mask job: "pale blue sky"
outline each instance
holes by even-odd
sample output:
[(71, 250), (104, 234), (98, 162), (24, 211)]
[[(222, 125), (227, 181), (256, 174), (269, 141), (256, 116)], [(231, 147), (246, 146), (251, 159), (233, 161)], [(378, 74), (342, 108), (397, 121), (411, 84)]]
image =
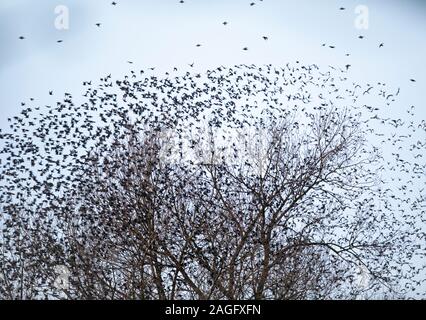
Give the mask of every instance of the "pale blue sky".
[[(187, 0), (181, 5), (178, 0), (116, 0), (117, 6), (110, 5), (113, 0), (43, 0), (39, 1), (21, 0), (0, 0), (0, 128), (7, 128), (7, 118), (19, 114), (21, 101), (27, 102), (32, 97), (36, 100), (32, 105), (54, 104), (63, 98), (64, 92), (71, 92), (76, 98), (83, 93), (82, 81), (97, 79), (111, 73), (117, 78), (133, 70), (156, 67), (155, 73), (163, 73), (175, 67), (185, 69), (194, 61), (197, 70), (244, 63), (284, 65), (297, 60), (307, 64), (330, 65), (344, 67), (347, 63), (352, 65), (349, 76), (356, 82), (369, 83), (386, 82), (390, 88), (401, 88), (401, 93), (392, 110), (393, 116), (406, 116), (406, 110), (412, 105), (416, 106), (416, 119), (426, 119), (426, 109), (423, 95), (426, 88), (426, 1), (417, 0), (262, 0), (253, 0), (255, 7), (249, 5), (252, 0)], [(68, 5), (70, 12), (70, 29), (66, 31), (56, 30), (54, 8), (59, 5)], [(369, 30), (355, 29), (355, 7), (365, 4), (369, 9)], [(334, 50), (322, 46), (323, 43), (335, 46)], [(268, 42), (261, 39), (264, 35), (269, 37)], [(54, 90), (54, 96), (49, 96), (49, 90)], [(358, 35), (364, 35), (365, 39), (359, 40)], [(409, 82), (411, 78), (417, 79), (416, 83)], [(222, 25), (223, 20), (229, 22), (227, 26)], [(128, 65), (127, 60), (134, 61), (133, 65)], [(102, 22), (101, 29), (94, 25)], [(203, 44), (201, 48), (195, 47), (197, 43)], [(379, 43), (384, 43), (384, 48), (379, 48)], [(18, 40), (21, 35), (27, 39)], [(56, 43), (60, 38), (64, 43)]]
[[(19, 111), (21, 102), (33, 97), (43, 104), (62, 97), (63, 92), (68, 91), (79, 94), (82, 81), (98, 78), (110, 73), (118, 77), (129, 70), (157, 66), (156, 71), (162, 72), (194, 62), (198, 69), (243, 63), (264, 63), (283, 64), (297, 60), (307, 63), (330, 64), (343, 66), (348, 63), (352, 65), (351, 75), (355, 80), (363, 82), (383, 81), (394, 87), (401, 87), (402, 93), (399, 102), (402, 108), (408, 105), (416, 105), (420, 116), (426, 118), (422, 98), (426, 80), (426, 43), (424, 39), (426, 28), (426, 4), (422, 1), (373, 0), (359, 1), (328, 0), (324, 1), (310, 0), (293, 1), (273, 0), (255, 1), (256, 5), (251, 7), (248, 0), (187, 0), (181, 5), (178, 0), (118, 0), (118, 6), (112, 6), (110, 0), (85, 1), (81, 0), (56, 1), (0, 0), (0, 128), (7, 126), (5, 119)], [(61, 3), (70, 7), (70, 30), (60, 32), (54, 28), (54, 8)], [(356, 5), (368, 5), (370, 16), (370, 29), (361, 31), (354, 27)], [(334, 50), (321, 47), (322, 42), (336, 46)], [(53, 88), (55, 97), (49, 97), (47, 92)], [(266, 43), (262, 38), (263, 34), (271, 37)], [(414, 86), (408, 81), (414, 77), (417, 82)], [(134, 66), (127, 65), (126, 60), (134, 61)], [(356, 37), (361, 34), (366, 36), (362, 41)], [(100, 29), (94, 25), (98, 22), (103, 23)], [(382, 42), (386, 43), (383, 49), (377, 46)], [(27, 38), (23, 41), (18, 39), (21, 34)], [(240, 50), (247, 45), (249, 52)], [(201, 49), (194, 46), (198, 43), (202, 43)], [(342, 6), (346, 7), (345, 12), (338, 9)], [(226, 26), (222, 25), (223, 20), (230, 23)], [(60, 39), (65, 41), (60, 44), (55, 42)]]

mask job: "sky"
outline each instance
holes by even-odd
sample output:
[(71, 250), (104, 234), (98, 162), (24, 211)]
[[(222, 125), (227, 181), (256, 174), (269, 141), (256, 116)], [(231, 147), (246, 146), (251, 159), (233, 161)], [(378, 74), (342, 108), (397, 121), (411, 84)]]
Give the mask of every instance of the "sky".
[[(40, 105), (52, 104), (62, 99), (66, 91), (76, 96), (83, 94), (83, 82), (98, 79), (110, 73), (116, 79), (133, 70), (155, 67), (155, 73), (162, 74), (176, 67), (183, 70), (193, 63), (195, 70), (201, 71), (223, 65), (230, 66), (243, 63), (283, 65), (297, 61), (307, 64), (329, 65), (342, 67), (351, 64), (349, 76), (354, 82), (365, 83), (385, 82), (390, 88), (402, 89), (398, 99), (393, 105), (395, 116), (403, 116), (409, 106), (416, 106), (416, 117), (426, 120), (426, 110), (423, 97), (426, 87), (426, 1), (416, 0), (297, 0), (187, 0), (182, 4), (177, 0), (116, 0), (117, 6), (110, 5), (113, 0), (86, 1), (82, 0), (0, 0), (0, 128), (8, 128), (7, 118), (17, 115), (21, 109), (21, 102), (28, 102), (31, 97)], [(58, 15), (54, 9), (62, 5), (69, 9), (69, 29), (59, 30), (54, 26)], [(360, 29), (355, 25), (359, 15), (356, 10), (360, 5), (368, 9), (368, 29)]]
[[(246, 63), (283, 65), (298, 60), (307, 64), (344, 66), (351, 63), (350, 74), (354, 81), (367, 82), (385, 81), (391, 87), (401, 87), (401, 96), (398, 102), (403, 109), (408, 105), (418, 105), (418, 115), (426, 119), (426, 108), (421, 108), (426, 80), (426, 43), (424, 39), (426, 28), (426, 5), (424, 1), (406, 0), (373, 0), (357, 1), (329, 0), (325, 1), (307, 0), (294, 1), (284, 0), (252, 0), (257, 4), (250, 6), (251, 0), (187, 0), (182, 4), (177, 0), (117, 0), (117, 6), (106, 0), (87, 1), (79, 0), (58, 1), (0, 0), (0, 128), (7, 127), (7, 118), (20, 111), (20, 102), (33, 97), (43, 105), (62, 98), (64, 92), (81, 93), (83, 81), (96, 79), (111, 73), (117, 78), (132, 69), (156, 67), (156, 72), (170, 71), (174, 67), (187, 67), (191, 62), (199, 70), (220, 66)], [(55, 29), (55, 7), (65, 5), (69, 10), (69, 30), (59, 30)], [(360, 30), (354, 25), (358, 16), (354, 10), (361, 5), (368, 7), (368, 30)], [(409, 82), (412, 77), (417, 81), (415, 87)], [(261, 36), (268, 36), (268, 41), (263, 40)], [(243, 51), (242, 47), (248, 47), (249, 51)], [(384, 47), (379, 48), (379, 43), (384, 43)], [(52, 89), (55, 95), (48, 96)], [(358, 40), (360, 34), (366, 37)], [(344, 12), (338, 9), (345, 6)], [(330, 50), (329, 45), (337, 47)]]

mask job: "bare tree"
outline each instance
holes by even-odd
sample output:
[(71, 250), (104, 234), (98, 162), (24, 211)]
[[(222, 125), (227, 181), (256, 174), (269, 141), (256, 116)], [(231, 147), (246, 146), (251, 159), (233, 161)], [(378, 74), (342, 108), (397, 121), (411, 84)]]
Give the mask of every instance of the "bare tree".
[[(123, 96), (89, 88), (86, 95), (90, 101), (76, 107), (68, 94), (63, 102), (41, 119), (31, 138), (26, 133), (1, 135), (6, 144), (3, 153), (9, 156), (2, 172), (2, 224), (0, 296), (7, 299), (67, 298), (72, 299), (320, 299), (374, 297), (402, 297), (414, 285), (409, 278), (421, 270), (412, 265), (412, 253), (421, 251), (416, 242), (422, 237), (414, 216), (401, 216), (395, 212), (395, 206), (408, 201), (384, 188), (382, 154), (367, 139), (368, 122), (356, 106), (339, 108), (331, 101), (312, 102), (304, 80), (299, 90), (282, 98), (301, 104), (291, 107), (276, 96), (283, 88), (276, 83), (282, 80), (288, 85), (309, 77), (314, 88), (343, 99), (335, 84), (329, 85), (330, 74), (314, 74), (316, 68), (311, 66), (298, 69), (287, 67), (293, 78), (272, 80), (248, 67), (242, 68), (248, 84), (231, 69), (226, 76), (210, 73), (202, 86), (188, 75), (173, 82), (154, 78), (132, 84), (127, 80), (115, 82)], [(11, 128), (26, 129), (20, 117)], [(211, 94), (208, 102), (200, 100), (203, 92)], [(238, 106), (242, 97), (256, 100)], [(345, 89), (352, 102), (357, 92)], [(421, 200), (417, 198), (409, 203), (414, 210)], [(268, 66), (269, 73), (281, 75)], [(305, 75), (298, 79), (297, 70)]]
[(377, 156), (360, 154), (365, 141), (356, 121), (347, 114), (330, 110), (311, 120), (309, 132), (303, 132), (291, 122), (265, 126), (247, 143), (239, 136), (228, 153), (208, 138), (210, 149), (195, 149), (199, 157), (192, 162), (170, 162), (160, 157), (161, 153), (170, 143), (158, 134), (130, 135), (124, 142), (118, 143), (107, 153), (101, 151), (92, 153), (82, 172), (85, 177), (70, 216), (70, 234), (71, 261), (65, 261), (71, 268), (75, 296), (84, 298), (129, 299), (299, 299), (341, 297), (348, 293), (341, 289), (346, 286), (352, 290), (349, 294), (356, 295), (357, 286), (350, 286), (356, 266), (365, 266), (372, 280), (371, 286), (376, 289), (392, 285), (382, 264), (395, 249), (396, 237), (387, 238), (379, 237), (381, 226), (380, 215), (370, 216), (374, 203), (363, 200), (365, 193), (370, 197), (377, 180), (373, 173), (364, 169), (378, 161)]

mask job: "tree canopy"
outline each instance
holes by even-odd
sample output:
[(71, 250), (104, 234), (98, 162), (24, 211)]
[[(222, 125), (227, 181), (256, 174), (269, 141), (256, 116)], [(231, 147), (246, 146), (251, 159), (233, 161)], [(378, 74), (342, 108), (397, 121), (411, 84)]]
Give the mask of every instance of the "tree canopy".
[(20, 114), (10, 120), (10, 131), (1, 133), (0, 210), (0, 298), (11, 299), (67, 298), (72, 299), (308, 299), (403, 298), (422, 287), (419, 275), (425, 269), (417, 260), (424, 255), (425, 165), (423, 158), (425, 122), (414, 118), (409, 122), (385, 114), (397, 97), (383, 84), (374, 87), (350, 82), (347, 70), (298, 64), (279, 67), (247, 65), (219, 68), (200, 74), (189, 72), (161, 77), (133, 71), (121, 81), (106, 75), (99, 83), (86, 82), (83, 100), (68, 93), (54, 106), (24, 107)]

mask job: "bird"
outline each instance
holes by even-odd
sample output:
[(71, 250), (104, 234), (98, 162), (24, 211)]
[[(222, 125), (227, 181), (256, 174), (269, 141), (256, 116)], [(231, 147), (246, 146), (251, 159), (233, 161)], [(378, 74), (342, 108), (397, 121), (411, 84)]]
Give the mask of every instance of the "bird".
[(24, 40), (26, 38), (24, 36), (20, 36), (19, 38), (20, 40)]
[(347, 9), (344, 7), (340, 7), (339, 10), (343, 11), (343, 10)]
[(101, 23), (97, 23), (95, 24), (97, 27), (101, 27)]
[(196, 47), (201, 47), (203, 45), (199, 44), (196, 44)]
[(262, 37), (265, 41), (269, 39), (267, 36), (264, 36)]
[(414, 79), (410, 79), (411, 82), (416, 82), (416, 80)]
[(248, 47), (244, 47), (243, 49), (244, 51), (248, 51)]
[(117, 4), (114, 0), (111, 4), (111, 5), (116, 6)]
[(62, 43), (64, 41), (62, 40), (57, 40), (57, 43)]
[(369, 87), (368, 89), (364, 91), (363, 95), (369, 94), (370, 92), (373, 88), (374, 87)]
[(52, 96), (53, 95), (53, 91), (49, 91), (49, 95)]
[(361, 35), (357, 37), (360, 39), (364, 39), (364, 36)]
[(384, 47), (384, 43), (380, 43), (379, 48), (380, 48)]
[(224, 26), (228, 25), (228, 23), (229, 22), (225, 21), (222, 23)]
[(249, 4), (251, 5), (249, 6), (254, 6), (256, 4), (253, 2)]

